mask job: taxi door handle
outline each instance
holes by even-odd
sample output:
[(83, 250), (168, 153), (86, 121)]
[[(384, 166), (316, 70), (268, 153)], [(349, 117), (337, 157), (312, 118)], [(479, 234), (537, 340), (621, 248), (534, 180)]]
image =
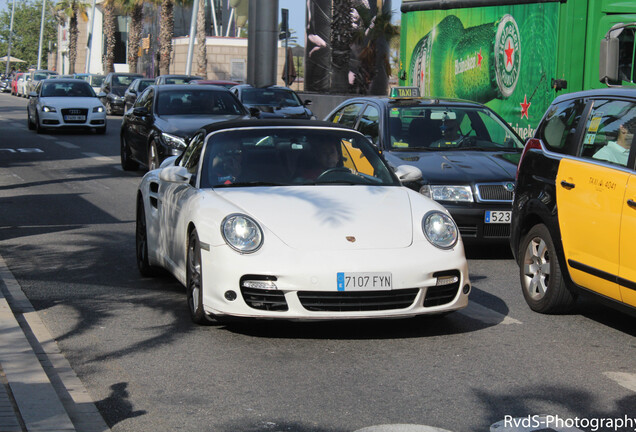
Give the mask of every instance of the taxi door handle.
[(575, 188), (575, 184), (564, 181), (561, 181), (561, 186), (569, 190)]
[(630, 198), (627, 202), (628, 206), (632, 208), (636, 209), (636, 201), (635, 201), (631, 199)]

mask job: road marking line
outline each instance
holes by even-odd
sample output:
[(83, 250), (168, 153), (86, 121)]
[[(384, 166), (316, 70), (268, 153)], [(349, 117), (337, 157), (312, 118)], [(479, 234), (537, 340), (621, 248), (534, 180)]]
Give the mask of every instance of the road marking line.
[(110, 162), (112, 159), (109, 157), (96, 153), (82, 153), (83, 155), (88, 157), (93, 158), (100, 161), (105, 161)]
[(632, 373), (622, 372), (604, 372), (604, 375), (614, 381), (621, 386), (629, 390), (636, 392), (636, 374)]
[(68, 142), (62, 141), (56, 141), (55, 143), (63, 147), (70, 149), (77, 149), (80, 147), (76, 145)]
[(40, 139), (41, 138), (48, 140), (57, 140), (57, 138), (53, 136), (45, 135), (40, 135)]
[(522, 322), (474, 302), (469, 302), (468, 307), (457, 312), (459, 313), (488, 324), (522, 324)]

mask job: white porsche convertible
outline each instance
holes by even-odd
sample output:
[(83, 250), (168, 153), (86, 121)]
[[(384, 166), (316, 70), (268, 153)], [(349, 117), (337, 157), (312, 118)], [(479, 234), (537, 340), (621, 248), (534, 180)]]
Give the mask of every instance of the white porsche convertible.
[(402, 166), (393, 172), (367, 138), (355, 131), (329, 123), (292, 120), (245, 120), (212, 124), (196, 132), (182, 156), (167, 159), (160, 168), (146, 173), (139, 186), (136, 219), (137, 264), (142, 275), (151, 276), (160, 266), (171, 272), (185, 287), (192, 320), (200, 324), (229, 317), (253, 317), (304, 320), (398, 317), (445, 313), (466, 307), (471, 286), (463, 246), (453, 219), (441, 205), (401, 185), (400, 181), (418, 180), (422, 173), (417, 168)]

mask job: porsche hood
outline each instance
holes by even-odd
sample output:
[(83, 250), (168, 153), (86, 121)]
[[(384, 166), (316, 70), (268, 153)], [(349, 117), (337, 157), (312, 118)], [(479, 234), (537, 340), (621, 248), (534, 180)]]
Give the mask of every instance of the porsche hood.
[(411, 204), (408, 193), (405, 189), (398, 187), (331, 186), (306, 186), (269, 188), (265, 187), (217, 189), (213, 191), (239, 209), (257, 220), (262, 227), (272, 233), (289, 246), (296, 249), (327, 250), (383, 248), (407, 248), (413, 241), (413, 226)]

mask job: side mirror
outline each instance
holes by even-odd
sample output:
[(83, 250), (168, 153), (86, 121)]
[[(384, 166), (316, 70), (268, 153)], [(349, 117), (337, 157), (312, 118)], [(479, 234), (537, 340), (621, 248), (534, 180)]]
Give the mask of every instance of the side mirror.
[(36, 92), (29, 92), (28, 95), (29, 98), (33, 97), (37, 97), (38, 96)]
[(259, 109), (254, 107), (250, 107), (249, 110), (250, 116), (256, 118), (258, 118), (260, 115), (260, 111)]
[(160, 180), (165, 182), (176, 183), (188, 183), (192, 175), (189, 173), (185, 167), (172, 165), (161, 169), (159, 176)]
[(312, 101), (310, 100), (305, 100), (303, 103), (304, 106), (308, 106), (312, 105)]
[(395, 173), (400, 181), (404, 183), (405, 182), (412, 182), (417, 181), (422, 179), (422, 173), (420, 169), (414, 166), (410, 165), (399, 165), (395, 171)]
[(610, 32), (609, 31), (605, 38), (601, 40), (599, 59), (599, 81), (605, 83), (614, 83), (618, 82), (619, 50), (619, 42), (618, 38), (610, 36)]
[(148, 109), (145, 107), (137, 107), (133, 108), (133, 114), (136, 116), (145, 116), (149, 114)]

